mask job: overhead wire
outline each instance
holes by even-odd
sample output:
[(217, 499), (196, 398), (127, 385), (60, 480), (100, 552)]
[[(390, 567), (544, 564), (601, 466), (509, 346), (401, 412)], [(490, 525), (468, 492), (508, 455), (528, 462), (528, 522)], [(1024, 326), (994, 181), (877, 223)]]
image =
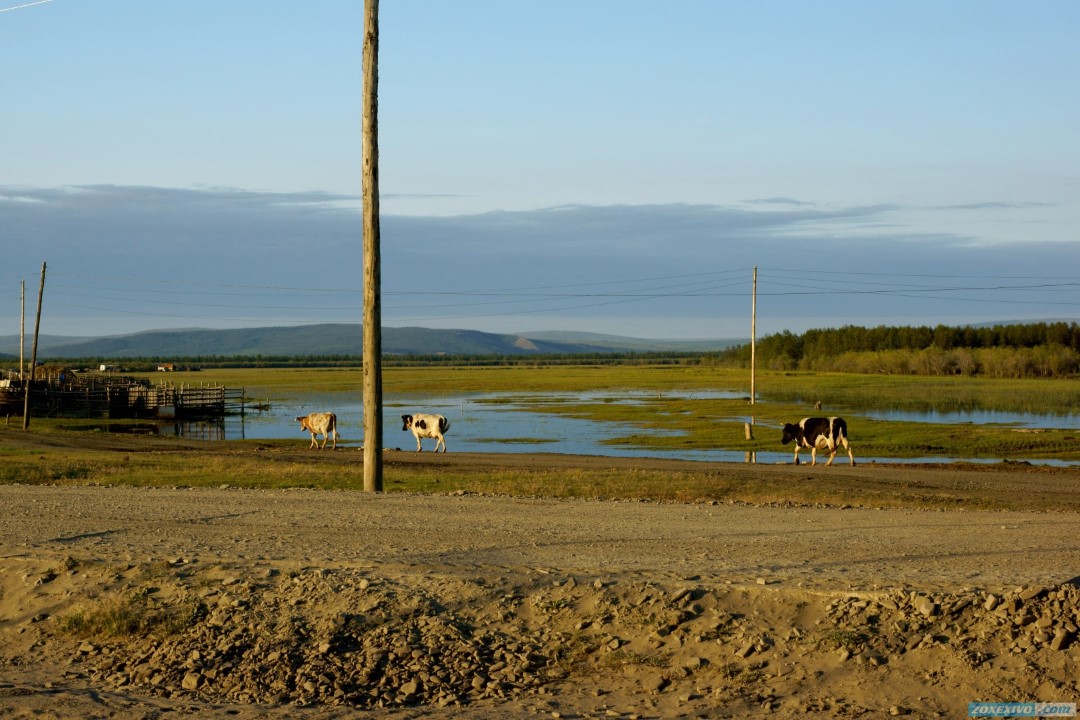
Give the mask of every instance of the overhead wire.
[[(128, 277), (54, 272), (51, 297), (55, 306), (132, 316), (249, 322), (270, 311), (320, 315), (312, 322), (325, 322), (328, 314), (345, 313), (359, 315), (362, 293), (359, 287), (315, 287)], [(401, 316), (394, 320), (409, 322), (455, 320), (576, 311), (615, 305), (675, 299), (742, 298), (749, 296), (750, 268), (731, 268), (716, 271), (527, 286), (480, 288), (384, 288), (381, 294), (392, 301), (382, 307)], [(1080, 302), (1067, 294), (1080, 289), (1080, 279), (1073, 276), (926, 274), (899, 274), (759, 267), (758, 297), (879, 296), (910, 299), (1015, 305), (1078, 306)], [(151, 308), (162, 305), (178, 308), (191, 308), (191, 312), (162, 313)], [(272, 296), (288, 298), (287, 304), (268, 304)], [(254, 316), (235, 317), (236, 311), (250, 310)], [(345, 303), (326, 304), (328, 298), (346, 299)], [(498, 305), (499, 312), (485, 311)]]

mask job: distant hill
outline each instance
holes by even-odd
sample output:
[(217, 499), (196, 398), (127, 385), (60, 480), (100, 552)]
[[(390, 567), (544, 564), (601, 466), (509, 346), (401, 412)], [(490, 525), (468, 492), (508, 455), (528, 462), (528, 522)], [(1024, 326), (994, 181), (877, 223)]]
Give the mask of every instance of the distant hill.
[(586, 345), (616, 352), (655, 351), (680, 351), (703, 352), (714, 351), (749, 342), (749, 338), (705, 340), (670, 340), (644, 339), (586, 332), (564, 331), (535, 331), (521, 334), (531, 340), (543, 340), (562, 343)]
[[(91, 338), (81, 337), (43, 336), (39, 338), (38, 359), (63, 358), (158, 358), (208, 356), (293, 356), (358, 355), (362, 353), (360, 324), (317, 324), (295, 327), (273, 327), (220, 330), (194, 329), (149, 331), (125, 335)], [(470, 330), (442, 330), (414, 327), (383, 329), (383, 353), (389, 355), (510, 355), (721, 350), (743, 340), (689, 341), (650, 340), (598, 334), (550, 331), (516, 335), (488, 333)], [(18, 360), (18, 336), (0, 337), (0, 353)]]
[[(87, 341), (94, 339), (90, 337), (50, 335), (40, 335), (38, 339), (38, 350), (39, 360), (44, 349), (58, 345), (64, 345)], [(0, 358), (9, 359), (13, 358), (17, 363), (19, 356), (19, 335), (11, 335), (7, 336), (0, 336)], [(24, 342), (24, 358), (28, 362), (32, 353), (33, 343), (33, 335), (26, 335)]]

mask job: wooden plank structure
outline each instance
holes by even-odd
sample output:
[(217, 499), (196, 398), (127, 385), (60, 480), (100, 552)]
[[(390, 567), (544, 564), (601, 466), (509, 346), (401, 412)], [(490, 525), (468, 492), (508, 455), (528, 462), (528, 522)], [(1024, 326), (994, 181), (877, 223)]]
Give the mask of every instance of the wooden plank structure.
[[(245, 414), (244, 389), (232, 389), (217, 385), (179, 386), (169, 383), (154, 385), (144, 379), (110, 375), (102, 376), (92, 374), (67, 372), (31, 381), (30, 394), (31, 413), (37, 417), (70, 417), (119, 419), (138, 418), (176, 418), (180, 419), (218, 417), (228, 414)], [(0, 386), (0, 415), (22, 414), (23, 384), (16, 380), (9, 380), (6, 387)]]

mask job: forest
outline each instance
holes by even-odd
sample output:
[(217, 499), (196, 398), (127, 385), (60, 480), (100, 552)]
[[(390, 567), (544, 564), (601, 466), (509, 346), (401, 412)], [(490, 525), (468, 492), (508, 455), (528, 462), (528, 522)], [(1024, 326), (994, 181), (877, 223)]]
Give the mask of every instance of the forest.
[[(761, 369), (931, 375), (963, 375), (1007, 378), (1068, 377), (1080, 374), (1080, 327), (1074, 322), (1041, 322), (985, 326), (880, 326), (869, 328), (854, 326), (810, 330), (798, 335), (787, 331), (764, 337), (755, 343), (756, 365)], [(750, 366), (750, 345), (741, 345), (720, 353), (719, 364), (733, 366)]]

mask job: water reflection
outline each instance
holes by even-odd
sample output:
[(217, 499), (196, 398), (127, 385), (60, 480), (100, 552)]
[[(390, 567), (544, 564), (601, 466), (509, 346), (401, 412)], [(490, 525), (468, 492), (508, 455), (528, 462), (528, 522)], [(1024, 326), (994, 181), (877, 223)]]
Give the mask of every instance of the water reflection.
[[(416, 448), (411, 433), (401, 432), (401, 414), (417, 412), (431, 412), (445, 415), (452, 425), (446, 437), (450, 452), (501, 452), (583, 454), (621, 457), (647, 457), (727, 462), (790, 463), (792, 454), (779, 448), (776, 452), (678, 449), (674, 450), (650, 449), (605, 442), (640, 433), (641, 429), (629, 423), (599, 422), (536, 410), (538, 400), (545, 405), (605, 403), (640, 404), (656, 400), (657, 393), (600, 391), (588, 393), (534, 394), (485, 394), (437, 398), (417, 396), (386, 399), (383, 420), (383, 447), (412, 451)], [(159, 429), (160, 433), (205, 440), (240, 439), (294, 439), (305, 446), (310, 439), (293, 418), (311, 412), (331, 410), (338, 414), (339, 446), (359, 448), (362, 444), (362, 401), (356, 392), (327, 392), (274, 400), (269, 408), (210, 422), (165, 423)], [(858, 414), (877, 419), (941, 423), (995, 423), (1031, 428), (1080, 427), (1080, 415), (1058, 416), (994, 411), (928, 412), (873, 410), (854, 410)], [(740, 399), (746, 395), (730, 391), (663, 392), (665, 399)], [(943, 458), (896, 459), (860, 457), (859, 462), (944, 462)], [(755, 424), (753, 416), (730, 418), (747, 424), (759, 436), (779, 429)], [(976, 462), (1001, 462), (995, 459)]]
[(1015, 412), (988, 410), (942, 411), (935, 410), (921, 411), (897, 410), (875, 410), (864, 410), (859, 413), (873, 419), (941, 424), (997, 424), (1015, 427), (1038, 429), (1071, 428), (1080, 428), (1080, 414), (1063, 414), (1059, 415), (1025, 412)]

